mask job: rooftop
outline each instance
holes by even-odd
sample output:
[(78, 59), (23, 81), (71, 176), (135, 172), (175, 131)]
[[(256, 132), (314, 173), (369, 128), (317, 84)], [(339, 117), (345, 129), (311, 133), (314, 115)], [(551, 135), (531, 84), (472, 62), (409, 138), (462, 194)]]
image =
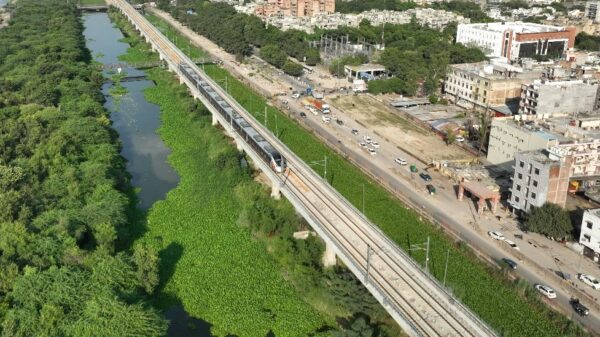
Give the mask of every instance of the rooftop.
[(353, 71), (358, 72), (363, 72), (380, 71), (384, 72), (386, 70), (385, 66), (377, 64), (364, 64), (360, 65), (345, 65), (345, 68), (347, 68)]
[(517, 153), (516, 156), (523, 158), (543, 164), (548, 164), (559, 163), (559, 161), (551, 159), (548, 154), (548, 150), (535, 150), (531, 151), (526, 151)]
[(472, 28), (496, 32), (503, 32), (507, 30), (511, 30), (516, 33), (533, 33), (556, 32), (565, 31), (564, 27), (555, 26), (531, 23), (517, 21), (515, 22), (502, 22), (484, 23), (462, 24), (458, 26), (468, 26)]

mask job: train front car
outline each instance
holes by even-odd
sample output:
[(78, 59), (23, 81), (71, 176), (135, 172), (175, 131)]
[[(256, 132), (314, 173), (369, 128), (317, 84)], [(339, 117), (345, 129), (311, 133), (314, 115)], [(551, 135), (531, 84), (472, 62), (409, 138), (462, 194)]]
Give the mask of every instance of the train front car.
[(273, 170), (278, 173), (282, 173), (284, 171), (285, 167), (285, 158), (278, 152), (273, 149), (270, 153), (270, 165)]

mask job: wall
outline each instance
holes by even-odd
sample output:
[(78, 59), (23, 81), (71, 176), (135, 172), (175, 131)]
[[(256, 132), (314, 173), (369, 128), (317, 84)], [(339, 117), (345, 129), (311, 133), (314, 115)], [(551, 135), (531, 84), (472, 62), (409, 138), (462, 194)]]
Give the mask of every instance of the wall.
[(548, 85), (541, 85), (537, 91), (539, 94), (537, 101), (536, 114), (541, 115), (541, 114), (548, 115), (562, 113), (585, 112), (591, 111), (595, 109), (597, 102), (598, 84), (589, 84), (584, 83), (580, 84), (562, 86)]
[(492, 164), (497, 165), (504, 164), (514, 160), (515, 154), (518, 152), (545, 149), (557, 143), (557, 141), (549, 139), (541, 134), (527, 129), (521, 126), (517, 126), (515, 122), (511, 119), (499, 118), (494, 118), (491, 123), (491, 127), (487, 158)]
[[(579, 241), (579, 243), (593, 251), (597, 253), (600, 252), (600, 217), (596, 213), (600, 209), (594, 209), (592, 210), (586, 210), (583, 215), (581, 226), (581, 231)], [(589, 241), (585, 238), (585, 234), (589, 236)], [(589, 228), (588, 225), (591, 225), (592, 228)]]

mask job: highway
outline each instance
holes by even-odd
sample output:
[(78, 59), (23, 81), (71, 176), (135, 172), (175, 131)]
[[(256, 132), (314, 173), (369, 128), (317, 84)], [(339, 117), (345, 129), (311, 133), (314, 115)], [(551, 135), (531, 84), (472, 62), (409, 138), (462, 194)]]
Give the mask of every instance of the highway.
[[(170, 69), (180, 75), (180, 80), (188, 86), (193, 95), (202, 101), (246, 153), (271, 180), (274, 188), (280, 191), (306, 219), (327, 245), (337, 256), (363, 283), (409, 336), (498, 336), (492, 329), (451, 295), (392, 241), (306, 164), (258, 122), (242, 107), (225, 92), (127, 2), (120, 0), (107, 1), (121, 10), (167, 63)], [(191, 82), (179, 73), (178, 66), (185, 62), (207, 82), (263, 137), (286, 158), (289, 169), (278, 175), (246, 144), (235, 133), (214, 107), (210, 106)]]

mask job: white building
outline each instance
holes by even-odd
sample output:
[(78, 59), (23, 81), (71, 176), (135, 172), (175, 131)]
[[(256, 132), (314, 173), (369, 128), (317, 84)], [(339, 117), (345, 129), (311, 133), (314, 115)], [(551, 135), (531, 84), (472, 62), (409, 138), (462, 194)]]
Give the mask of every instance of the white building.
[(576, 29), (529, 23), (517, 22), (495, 22), (491, 23), (459, 24), (457, 31), (457, 42), (470, 46), (478, 47), (489, 56), (494, 57), (503, 57), (510, 60), (517, 60), (521, 58), (530, 57), (537, 55), (562, 55), (568, 48), (573, 48), (576, 34)]
[(581, 229), (580, 234), (579, 243), (584, 246), (584, 254), (593, 257), (595, 262), (599, 262), (600, 252), (600, 209), (590, 209), (585, 211), (584, 211), (581, 225)]
[(585, 13), (585, 17), (595, 22), (599, 22), (600, 20), (600, 13), (599, 8), (600, 6), (600, 2), (596, 1), (594, 2), (587, 2), (586, 4)]

